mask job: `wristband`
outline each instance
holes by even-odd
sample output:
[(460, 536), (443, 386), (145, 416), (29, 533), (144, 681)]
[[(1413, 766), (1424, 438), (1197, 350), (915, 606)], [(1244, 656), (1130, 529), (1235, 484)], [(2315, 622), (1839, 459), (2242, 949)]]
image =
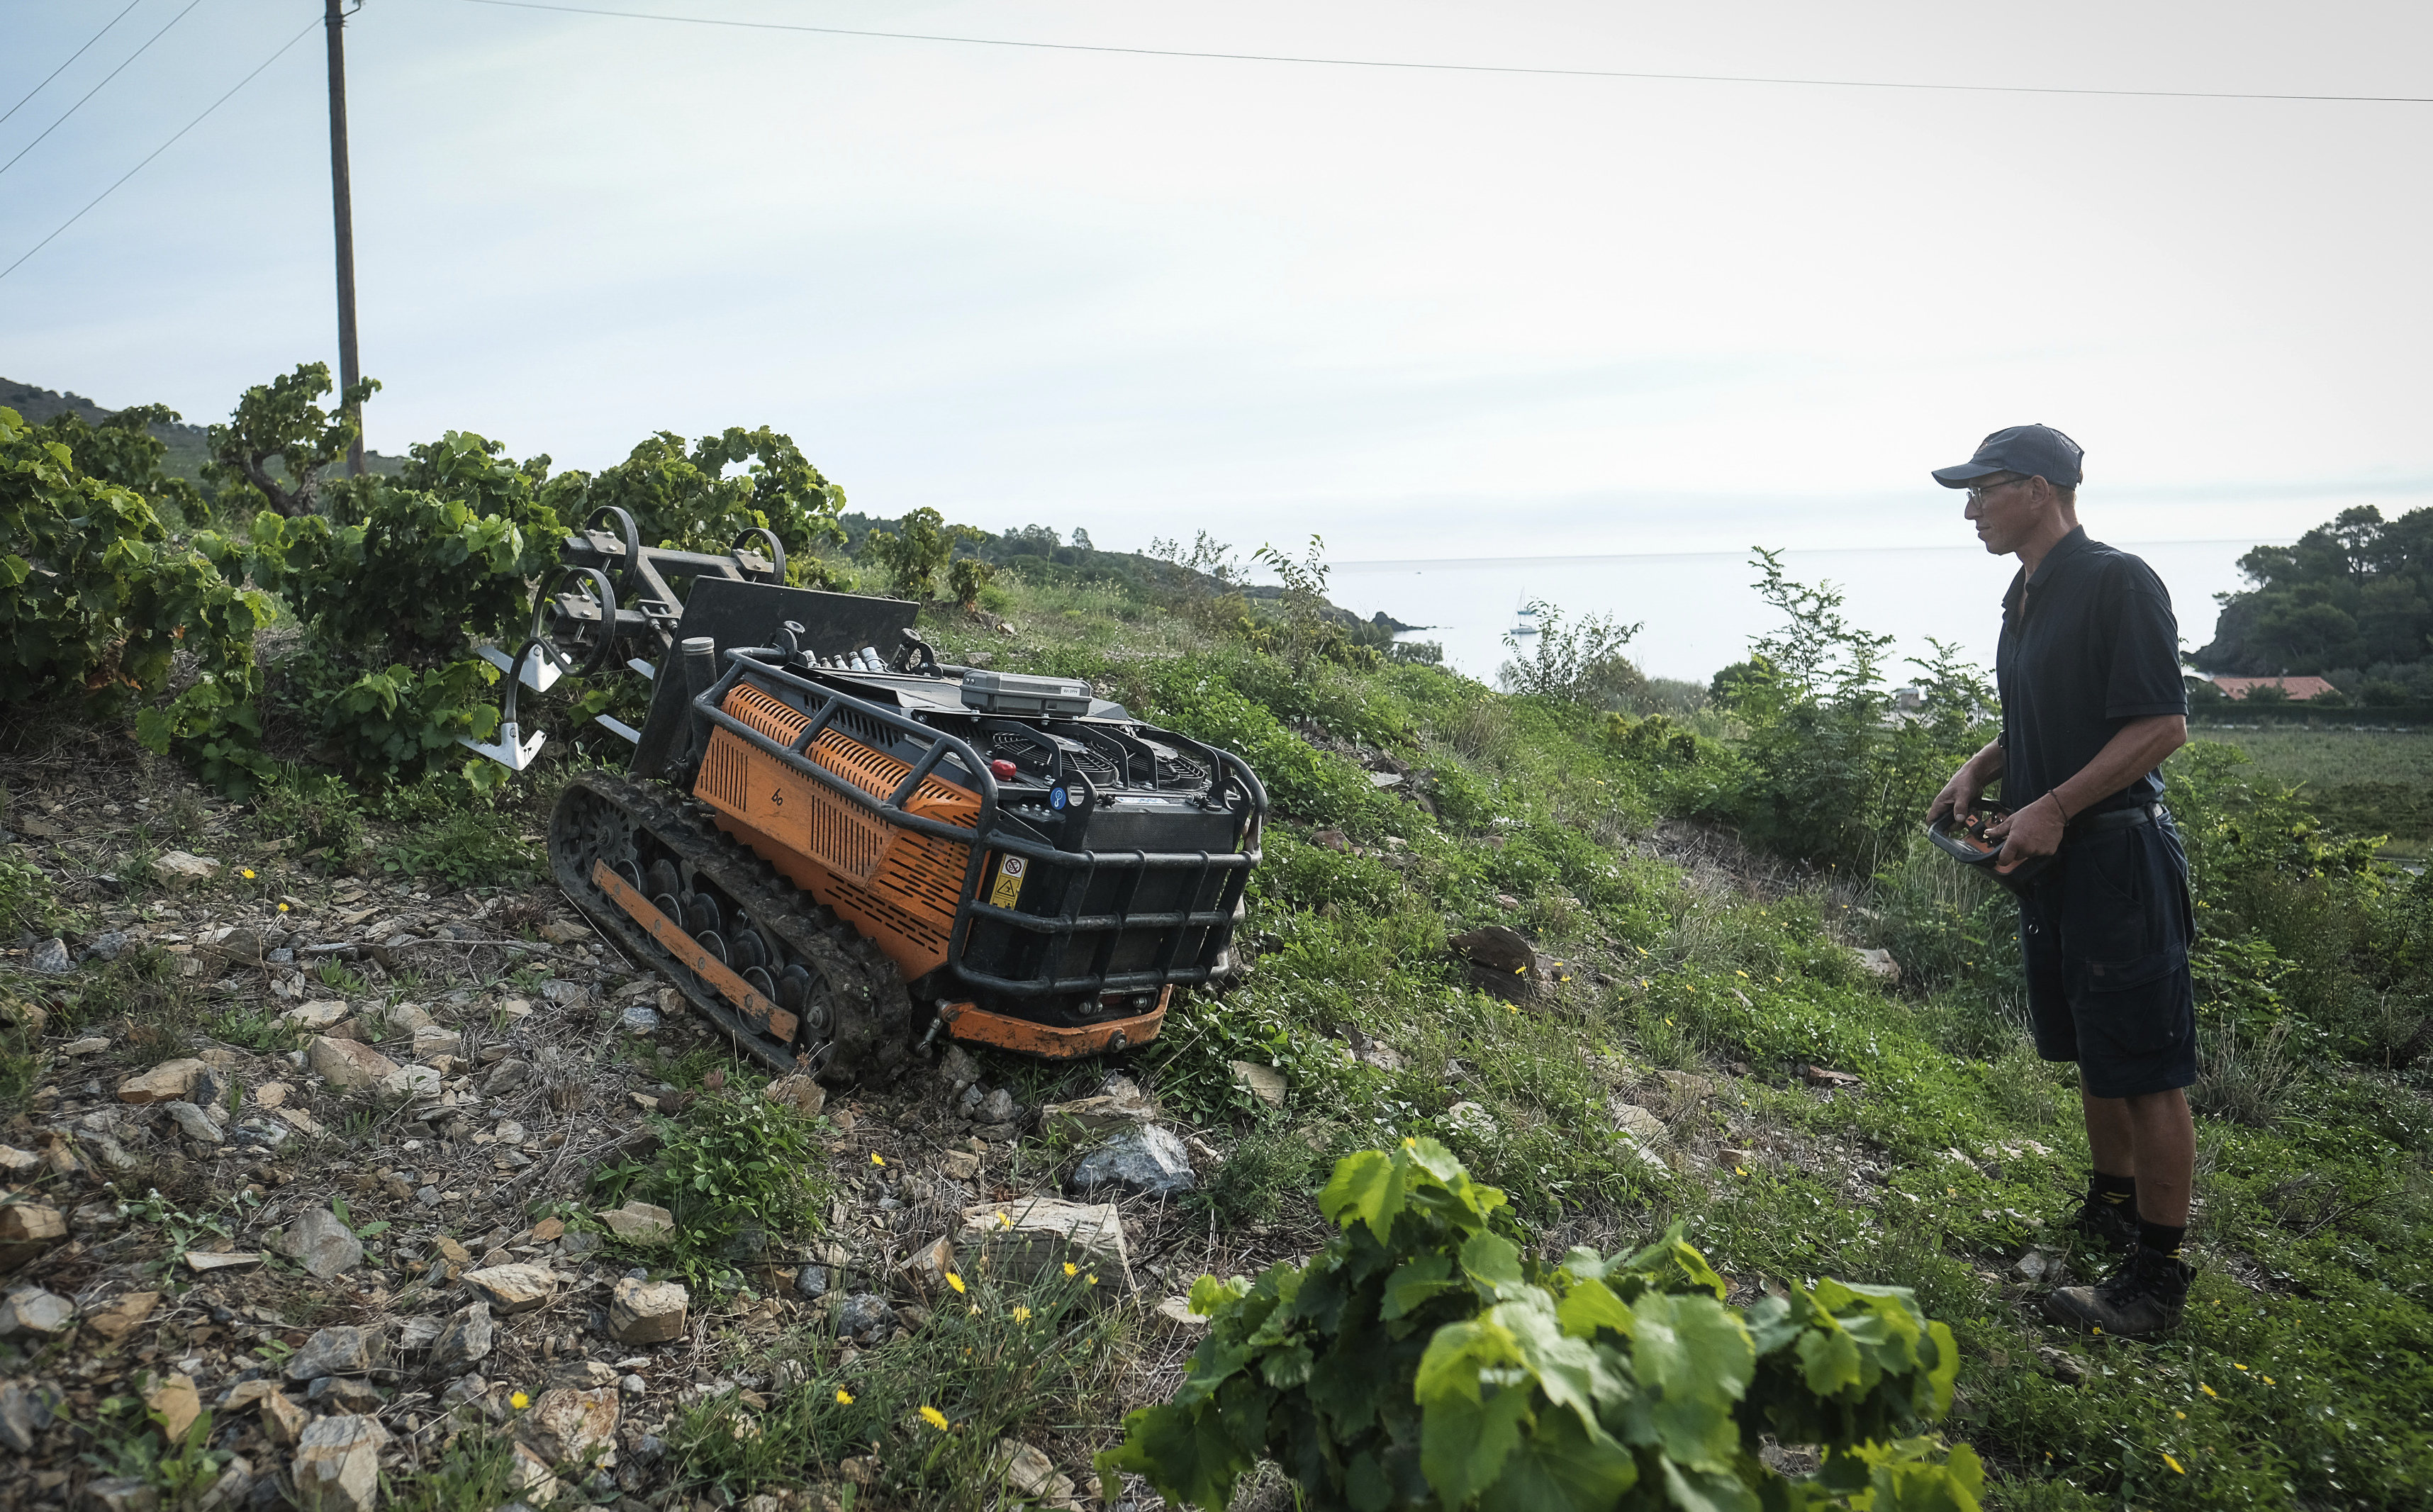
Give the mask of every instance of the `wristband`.
[(2048, 790), (2045, 797), (2052, 802), (2057, 810), (2061, 812), (2066, 825), (2070, 822), (2072, 817), (2058, 797), (2057, 790)]

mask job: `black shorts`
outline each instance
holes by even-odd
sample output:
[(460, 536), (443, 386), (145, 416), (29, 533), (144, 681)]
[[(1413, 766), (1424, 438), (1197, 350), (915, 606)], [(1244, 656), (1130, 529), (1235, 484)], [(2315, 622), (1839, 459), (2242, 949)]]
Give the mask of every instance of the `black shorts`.
[(2195, 1030), (2188, 953), (2194, 931), (2185, 847), (2167, 813), (2147, 824), (2072, 836), (2021, 905), (2021, 931), (2031, 1023), (2038, 1054), (2046, 1061), (2077, 1061), (2087, 1095), (2119, 1098), (2189, 1086), (2196, 1078)]

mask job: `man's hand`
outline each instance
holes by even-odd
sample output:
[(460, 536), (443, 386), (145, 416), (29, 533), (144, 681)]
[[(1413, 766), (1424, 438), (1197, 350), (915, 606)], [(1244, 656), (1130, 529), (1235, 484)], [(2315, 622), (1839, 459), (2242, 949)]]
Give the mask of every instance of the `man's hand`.
[(1986, 828), (1986, 839), (1999, 839), (2004, 842), (1995, 863), (1997, 871), (2008, 871), (2033, 858), (2053, 855), (2060, 848), (2067, 824), (2058, 801), (2048, 795)]
[(1926, 820), (1930, 826), (1948, 815), (1964, 820), (1971, 813), (1990, 780), (1975, 775), (1973, 760), (1963, 765), (1933, 799), (1927, 812)]

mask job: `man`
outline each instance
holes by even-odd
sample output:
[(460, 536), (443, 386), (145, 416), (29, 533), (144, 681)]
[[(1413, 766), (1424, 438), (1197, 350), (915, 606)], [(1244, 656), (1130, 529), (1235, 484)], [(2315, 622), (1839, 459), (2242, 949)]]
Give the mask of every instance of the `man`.
[(1996, 866), (2008, 871), (2035, 857), (2054, 858), (2024, 889), (2020, 927), (2033, 1032), (2040, 1057), (2078, 1062), (2092, 1168), (2085, 1198), (2069, 1227), (2123, 1253), (2118, 1268), (2096, 1285), (2055, 1289), (2043, 1301), (2048, 1317), (2081, 1329), (2136, 1338), (2177, 1324), (2194, 1270), (2180, 1258), (2188, 1215), (2196, 1142), (2185, 1089), (2195, 1079), (2193, 994), (2186, 954), (2194, 932), (2185, 850), (2162, 797), (2158, 765), (2187, 739), (2176, 625), (2165, 587), (2142, 560), (2089, 539), (2075, 515), (2083, 451), (2062, 432), (2032, 424), (1995, 432), (1966, 463), (1932, 473), (1943, 486), (1966, 490), (1965, 513), (1990, 554), (2016, 554), (2022, 567), (2005, 595), (1997, 669), (2003, 733), (1965, 763), (1931, 805), (1928, 821), (1968, 812), (1998, 777), (2009, 817), (1987, 831), (2004, 842)]

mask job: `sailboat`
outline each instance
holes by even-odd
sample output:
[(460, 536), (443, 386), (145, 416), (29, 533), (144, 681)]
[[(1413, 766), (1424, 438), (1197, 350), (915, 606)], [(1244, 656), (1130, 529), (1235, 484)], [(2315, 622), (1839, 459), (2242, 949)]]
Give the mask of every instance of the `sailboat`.
[(1540, 634), (1537, 606), (1534, 601), (1521, 606), (1516, 612), (1516, 622), (1507, 633), (1514, 637), (1530, 637)]

